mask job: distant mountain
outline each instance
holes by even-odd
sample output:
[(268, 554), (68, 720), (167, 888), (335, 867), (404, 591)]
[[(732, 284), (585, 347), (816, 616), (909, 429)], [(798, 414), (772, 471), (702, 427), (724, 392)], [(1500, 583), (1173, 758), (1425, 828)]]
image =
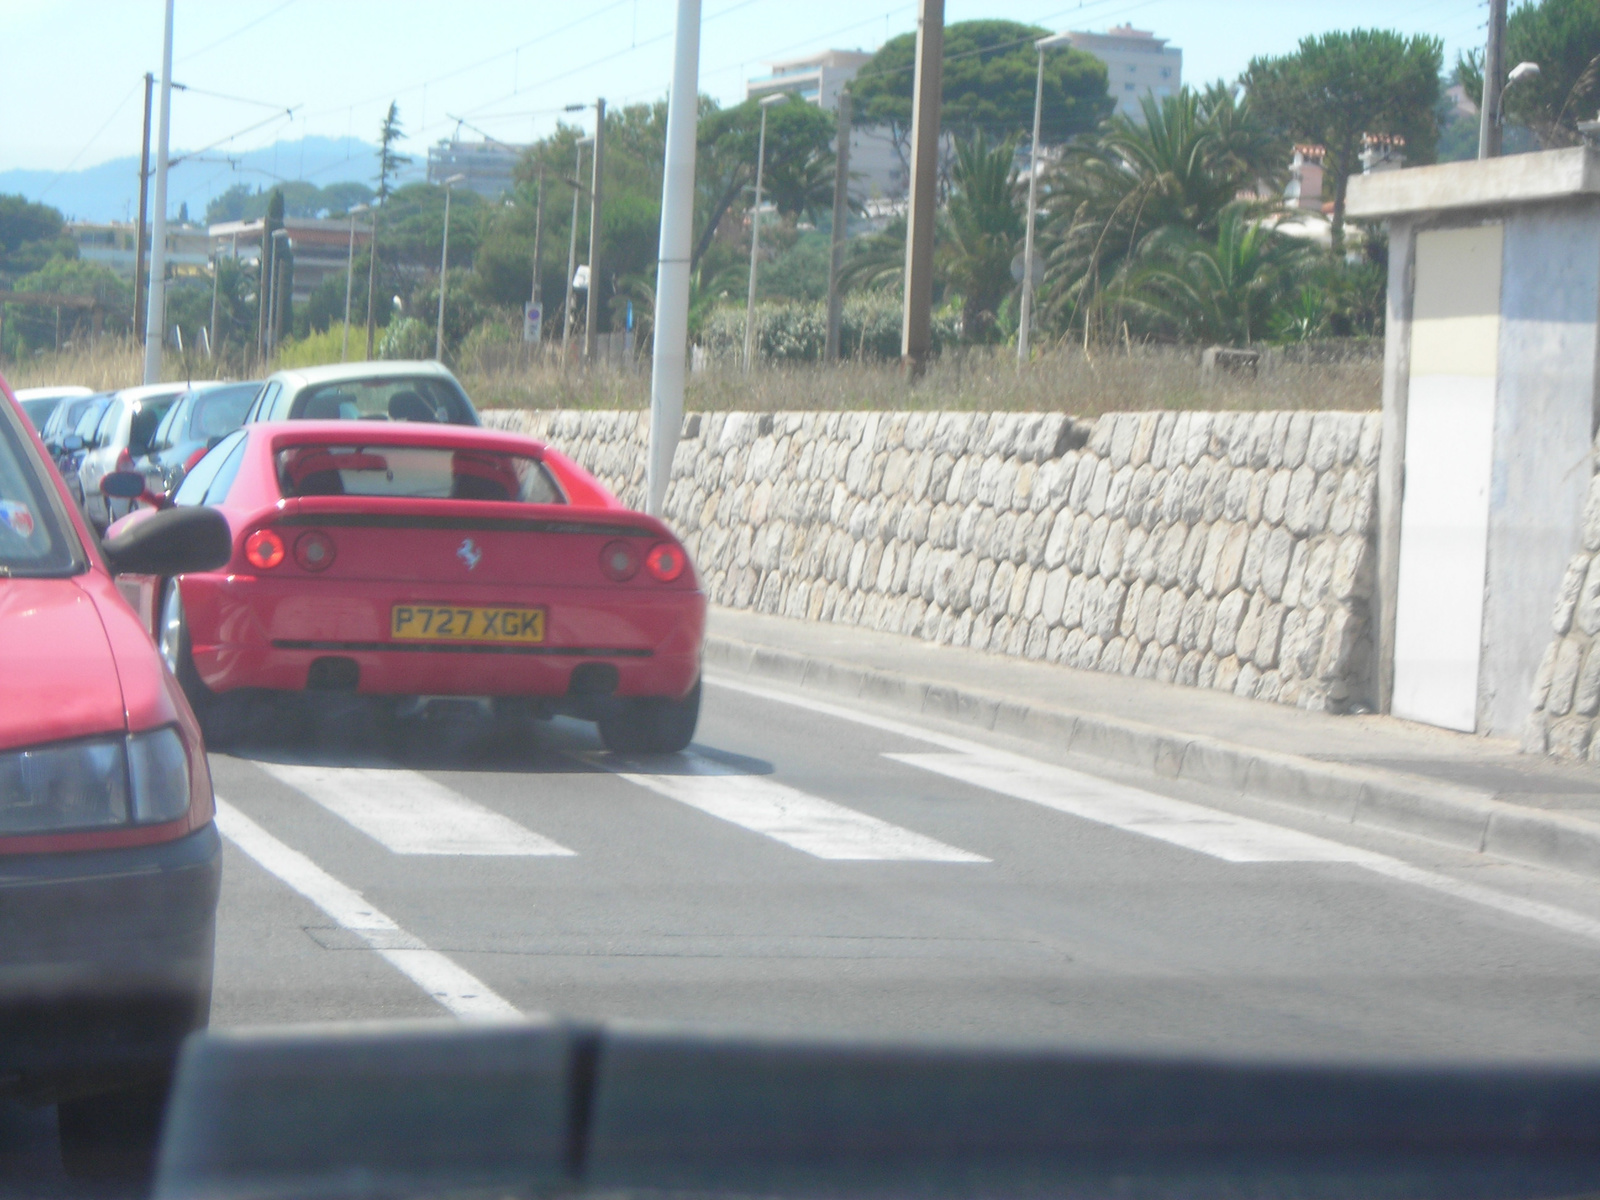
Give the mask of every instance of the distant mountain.
[[(355, 138), (306, 137), (231, 156), (215, 151), (193, 159), (185, 159), (169, 169), (168, 212), (173, 217), (185, 203), (192, 219), (201, 219), (210, 200), (238, 182), (269, 189), (276, 181), (306, 180), (321, 186), (340, 181), (374, 182), (377, 147)], [(136, 219), (138, 202), (138, 158), (136, 154), (67, 173), (19, 169), (0, 171), (0, 194), (23, 194), (27, 199), (57, 207), (68, 219), (99, 221)], [(402, 177), (407, 181), (424, 177), (425, 166), (414, 163)], [(184, 151), (177, 150), (172, 158), (183, 159)]]

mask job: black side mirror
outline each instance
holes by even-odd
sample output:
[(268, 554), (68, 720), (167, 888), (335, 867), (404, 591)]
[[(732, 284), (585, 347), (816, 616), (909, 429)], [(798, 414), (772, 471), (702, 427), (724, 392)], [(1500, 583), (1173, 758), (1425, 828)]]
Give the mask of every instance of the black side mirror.
[(100, 484), (100, 490), (104, 496), (115, 498), (137, 500), (144, 496), (146, 488), (146, 480), (143, 474), (135, 471), (124, 470), (111, 472), (102, 477)]
[(63, 440), (61, 444), (63, 450), (69, 452), (75, 452), (84, 448), (85, 443), (83, 437), (74, 433), (66, 436)]
[(226, 564), (232, 555), (232, 536), (226, 518), (214, 509), (195, 506), (165, 510), (137, 523), (131, 528), (102, 544), (102, 551), (113, 573), (170, 576), (215, 569)]

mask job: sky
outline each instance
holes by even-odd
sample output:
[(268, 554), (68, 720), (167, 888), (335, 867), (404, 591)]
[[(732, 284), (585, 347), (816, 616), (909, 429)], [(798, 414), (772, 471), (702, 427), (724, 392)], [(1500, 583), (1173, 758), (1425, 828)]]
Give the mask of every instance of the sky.
[[(220, 155), (311, 135), (374, 139), (390, 99), (397, 101), (411, 154), (454, 132), (520, 142), (549, 133), (571, 104), (642, 102), (664, 97), (670, 77), (676, 0), (176, 0), (173, 79), (188, 89), (173, 96), (171, 147)], [(0, 0), (0, 167), (71, 171), (139, 151), (143, 73), (160, 73), (163, 0)], [(1253, 56), (1286, 53), (1305, 35), (1363, 26), (1440, 36), (1447, 65), (1483, 39), (1485, 0), (979, 0), (946, 0), (946, 22), (997, 16), (1056, 29), (1104, 29), (1123, 22), (1154, 31), (1184, 51), (1183, 78), (1188, 84), (1238, 76)], [(915, 29), (916, 4), (887, 0), (703, 0), (700, 90), (726, 104), (742, 99), (745, 79), (764, 73), (766, 62), (832, 48), (873, 50), (888, 37)]]

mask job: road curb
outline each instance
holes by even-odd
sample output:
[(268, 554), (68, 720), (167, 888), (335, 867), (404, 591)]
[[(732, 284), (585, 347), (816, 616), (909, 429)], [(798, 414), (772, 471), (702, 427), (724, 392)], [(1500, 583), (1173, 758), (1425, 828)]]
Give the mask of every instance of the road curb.
[(705, 663), (722, 671), (787, 684), (803, 690), (936, 717), (1175, 778), (1298, 807), (1353, 824), (1417, 836), (1453, 847), (1600, 879), (1600, 827), (1562, 814), (1504, 802), (1487, 792), (1384, 769), (1319, 760), (1165, 729), (1135, 721), (1052, 706), (1026, 704), (1008, 696), (712, 635), (705, 640)]

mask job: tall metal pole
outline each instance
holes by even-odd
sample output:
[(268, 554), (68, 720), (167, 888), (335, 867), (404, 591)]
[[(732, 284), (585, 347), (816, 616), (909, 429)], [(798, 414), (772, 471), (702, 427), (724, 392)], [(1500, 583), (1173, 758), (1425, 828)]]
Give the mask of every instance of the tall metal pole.
[(366, 206), (357, 204), (348, 214), (350, 222), (347, 264), (347, 284), (344, 313), (344, 331), (341, 358), (342, 362), (348, 360), (349, 331), (353, 291), (353, 259), (355, 224), (356, 215), (360, 211), (367, 211)]
[(444, 181), (446, 195), (439, 288), (439, 299), (436, 332), (436, 359), (442, 363), (443, 333), (447, 279), (447, 263), (451, 200), (454, 184), (461, 181), (463, 176), (458, 175)]
[(1042, 40), (1037, 45), (1038, 60), (1035, 101), (1029, 159), (1029, 178), (1026, 214), (1023, 275), (1017, 350), (1017, 359), (1019, 366), (1028, 361), (1032, 314), (1033, 264), (1038, 181), (1039, 147), (1041, 134), (1042, 88), (1045, 47)]
[(1483, 65), (1483, 84), (1480, 111), (1480, 137), (1478, 159), (1500, 157), (1502, 140), (1501, 114), (1502, 92), (1505, 76), (1503, 47), (1506, 22), (1506, 0), (1489, 0), (1488, 33)]
[(589, 269), (589, 284), (586, 295), (584, 357), (586, 362), (592, 363), (595, 354), (600, 283), (600, 237), (602, 212), (603, 143), (605, 119), (605, 99), (599, 98), (596, 104), (597, 114), (592, 165), (591, 206), (588, 265)]
[(541, 163), (538, 175), (536, 199), (536, 215), (533, 257), (532, 284), (530, 302), (536, 304), (540, 301), (541, 290), (542, 241), (543, 188), (544, 182), (544, 167)]
[(562, 340), (562, 363), (566, 363), (569, 350), (573, 302), (573, 282), (576, 270), (577, 225), (581, 193), (581, 182), (583, 148), (588, 139), (579, 139), (576, 144), (576, 158), (573, 182), (573, 199), (569, 240), (569, 252), (564, 293)]
[(761, 106), (760, 132), (758, 138), (758, 157), (753, 208), (751, 212), (751, 245), (744, 338), (743, 370), (747, 375), (752, 368), (754, 348), (754, 312), (757, 283), (760, 237), (760, 217), (764, 162), (764, 149), (767, 118), (767, 104)]
[(371, 210), (372, 224), (369, 240), (369, 272), (366, 329), (366, 358), (369, 362), (374, 357), (375, 343), (375, 278), (377, 251), (377, 229), (381, 208)]
[(925, 369), (931, 341), (931, 313), (935, 211), (936, 206), (942, 78), (943, 0), (920, 0), (914, 83), (911, 175), (902, 332), (902, 363), (911, 378), (919, 378)]
[(824, 358), (826, 362), (837, 362), (840, 355), (842, 308), (840, 277), (843, 269), (848, 217), (848, 186), (851, 121), (851, 99), (849, 90), (845, 87), (839, 95), (830, 261), (827, 298), (827, 327)]
[(145, 324), (146, 302), (146, 284), (148, 199), (150, 144), (154, 75), (146, 72), (140, 170), (138, 221), (136, 240), (135, 305), (134, 330), (142, 330)]
[(652, 353), (651, 418), (647, 473), (647, 512), (662, 515), (675, 452), (683, 421), (684, 390), (688, 351), (687, 340), (698, 105), (698, 59), (701, 10), (700, 0), (678, 0), (674, 67), (668, 108)]
[(220, 280), (220, 254), (214, 251), (212, 257), (213, 279), (213, 293), (208, 331), (208, 356), (214, 359), (215, 354), (216, 334)]
[(147, 384), (158, 382), (160, 375), (165, 312), (164, 293), (167, 183), (170, 140), (170, 112), (173, 39), (174, 0), (166, 0), (160, 107), (157, 152), (148, 311), (146, 316), (143, 381)]

